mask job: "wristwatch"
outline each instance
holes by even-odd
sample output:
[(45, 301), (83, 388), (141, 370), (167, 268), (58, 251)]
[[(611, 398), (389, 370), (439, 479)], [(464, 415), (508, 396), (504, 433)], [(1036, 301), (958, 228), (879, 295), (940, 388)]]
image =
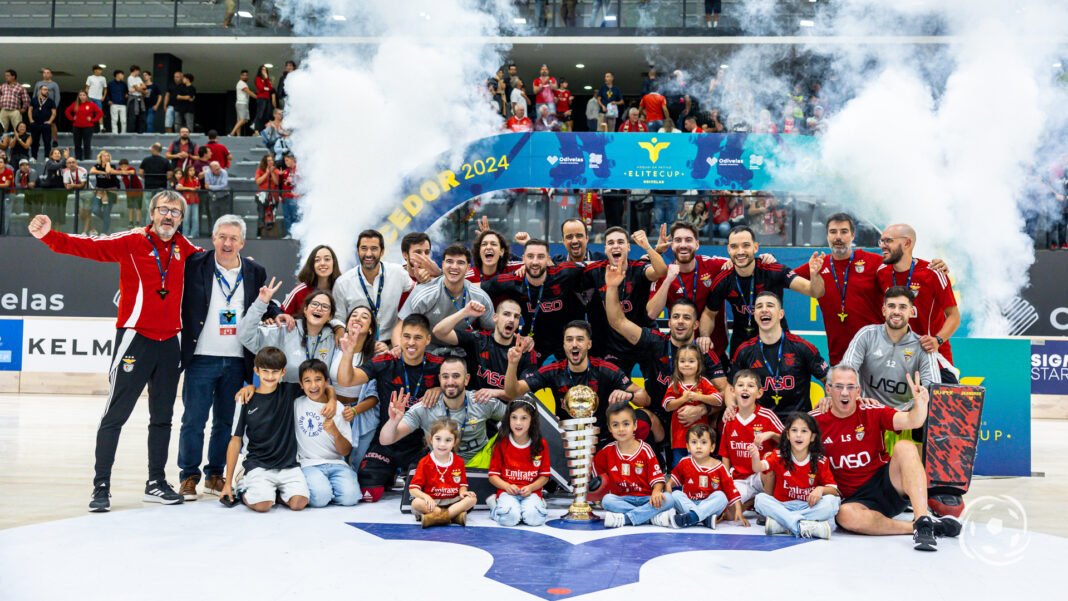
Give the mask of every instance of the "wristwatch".
[(937, 336), (935, 336), (935, 338), (939, 346), (943, 345), (945, 342), (941, 337)]

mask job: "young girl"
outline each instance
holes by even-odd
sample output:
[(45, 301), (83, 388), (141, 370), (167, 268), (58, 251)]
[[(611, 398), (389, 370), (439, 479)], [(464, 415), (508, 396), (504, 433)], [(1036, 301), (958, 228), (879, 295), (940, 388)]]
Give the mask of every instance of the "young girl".
[[(378, 403), (376, 380), (372, 380), (366, 384), (348, 387), (337, 385), (337, 376), (344, 353), (335, 353), (330, 366), (330, 376), (335, 388), (339, 402), (346, 406), (342, 416), (351, 423), (353, 447), (349, 459), (353, 469), (358, 470), (363, 457), (370, 445), (379, 422), (379, 412), (372, 410)], [(377, 323), (370, 308), (365, 305), (358, 305), (351, 310), (346, 322), (346, 329), (350, 339), (354, 339), (356, 351), (353, 356), (352, 363), (354, 367), (358, 367), (366, 361), (370, 361), (376, 353), (376, 343), (374, 339)], [(381, 348), (386, 345), (377, 343)], [(382, 352), (389, 351), (385, 347)]]
[(413, 498), (412, 511), (424, 528), (455, 523), (462, 526), (466, 524), (466, 512), (476, 504), (475, 494), (467, 490), (466, 474), (463, 459), (453, 452), (459, 442), (459, 427), (455, 421), (447, 418), (440, 418), (432, 424), (427, 435), (427, 441), (432, 451), (420, 460), (408, 488)]
[(762, 394), (759, 376), (751, 370), (743, 369), (734, 374), (733, 395), (736, 404), (734, 415), (725, 416), (720, 432), (718, 454), (732, 472), (735, 486), (739, 493), (743, 506), (750, 504), (758, 492), (764, 492), (760, 475), (752, 472), (748, 446), (755, 443), (762, 457), (776, 448), (779, 443), (783, 425), (775, 413), (770, 409), (761, 406), (757, 403)]
[(187, 212), (183, 224), (187, 226), (186, 237), (199, 237), (199, 229), (200, 223), (199, 210), (201, 182), (195, 167), (190, 164), (182, 173), (174, 188), (182, 193), (187, 205)]
[(779, 448), (761, 459), (758, 447), (750, 443), (749, 452), (753, 471), (758, 474), (770, 470), (774, 476), (774, 496), (764, 493), (757, 494), (754, 508), (767, 518), (765, 531), (767, 535), (790, 532), (796, 537), (829, 539), (832, 529), (829, 521), (837, 514), (840, 504), (839, 493), (831, 473), (828, 459), (824, 456), (819, 429), (815, 420), (809, 414), (797, 412), (790, 415), (786, 421), (786, 435), (781, 438)]
[(541, 436), (536, 408), (528, 398), (520, 397), (510, 402), (501, 423), (508, 424), (509, 436), (498, 436), (494, 446), (488, 476), (489, 482), (497, 488), (496, 502), (490, 516), (501, 526), (517, 526), (521, 521), (532, 526), (540, 526), (546, 521), (547, 509), (542, 496), (542, 489), (551, 477), (549, 451)]
[(740, 498), (729, 472), (729, 468), (711, 455), (715, 446), (714, 433), (707, 424), (697, 424), (690, 427), (687, 434), (687, 446), (689, 456), (680, 461), (672, 471), (669, 486), (675, 504), (676, 514), (668, 525), (672, 527), (689, 527), (700, 523), (714, 530), (717, 518), (729, 505), (734, 507), (734, 519), (744, 526), (750, 525), (742, 514)]
[(324, 245), (317, 245), (309, 254), (297, 277), (298, 283), (285, 298), (282, 304), (282, 310), (291, 315), (297, 316), (307, 294), (315, 290), (322, 290), (331, 291), (337, 279), (342, 275), (336, 255), (330, 246)]
[[(677, 350), (674, 359), (672, 382), (663, 399), (664, 410), (672, 412), (671, 429), (672, 452), (671, 467), (674, 468), (687, 453), (687, 430), (679, 420), (677, 410), (683, 407), (704, 404), (715, 406), (722, 406), (723, 398), (709, 380), (703, 377), (704, 368), (699, 349), (691, 344)], [(708, 424), (707, 416), (701, 418), (695, 423)]]

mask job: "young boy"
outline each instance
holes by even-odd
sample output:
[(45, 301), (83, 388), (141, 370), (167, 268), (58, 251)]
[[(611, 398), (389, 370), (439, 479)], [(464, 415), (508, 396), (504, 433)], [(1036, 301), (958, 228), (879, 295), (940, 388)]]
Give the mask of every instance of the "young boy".
[[(294, 424), (294, 401), (300, 390), (297, 386), (279, 384), (286, 371), (286, 358), (283, 351), (275, 347), (265, 347), (258, 352), (254, 360), (254, 373), (261, 379), (258, 387), (247, 386), (238, 392), (232, 437), (227, 450), (227, 461), (224, 487), (220, 493), (221, 500), (234, 500), (231, 484), (244, 437), (248, 437), (244, 464), (245, 474), (241, 484), (241, 499), (252, 509), (259, 512), (267, 512), (274, 503), (276, 493), (292, 510), (302, 510), (307, 504), (310, 497), (306, 482), (297, 460), (297, 439)], [(333, 412), (327, 417), (331, 404), (323, 409), (324, 417), (333, 418)]]
[[(740, 498), (727, 467), (710, 454), (714, 446), (714, 433), (707, 424), (695, 424), (689, 428), (687, 435), (687, 449), (690, 455), (682, 459), (672, 471), (669, 488), (676, 510), (676, 516), (666, 524), (673, 528), (689, 527), (700, 523), (714, 530), (717, 518), (730, 504), (734, 510), (734, 519), (744, 526), (749, 525), (743, 516)], [(662, 521), (661, 514), (654, 518), (654, 523)]]
[(608, 480), (608, 492), (601, 501), (605, 512), (605, 528), (614, 528), (626, 525), (640, 525), (648, 522), (656, 516), (663, 515), (664, 523), (656, 522), (664, 527), (675, 514), (673, 502), (664, 496), (665, 479), (656, 455), (648, 444), (634, 438), (636, 427), (636, 413), (627, 401), (613, 403), (606, 412), (606, 418), (614, 442), (608, 444), (595, 455), (590, 478), (601, 477)]
[(734, 397), (737, 403), (735, 416), (724, 421), (721, 427), (718, 454), (731, 473), (742, 505), (751, 504), (756, 495), (764, 491), (760, 474), (753, 473), (747, 448), (750, 443), (756, 444), (763, 455), (776, 449), (784, 427), (774, 411), (756, 404), (762, 393), (758, 374), (744, 368), (734, 375)]
[(345, 462), (352, 448), (351, 426), (342, 418), (342, 412), (336, 412), (331, 420), (321, 415), (325, 404), (336, 399), (330, 386), (328, 367), (322, 360), (310, 359), (302, 363), (299, 369), (299, 376), (304, 395), (294, 401), (295, 427), (297, 442), (297, 457), (309, 491), (309, 506), (322, 508), (332, 502), (345, 506), (355, 505), (362, 497), (355, 472)]

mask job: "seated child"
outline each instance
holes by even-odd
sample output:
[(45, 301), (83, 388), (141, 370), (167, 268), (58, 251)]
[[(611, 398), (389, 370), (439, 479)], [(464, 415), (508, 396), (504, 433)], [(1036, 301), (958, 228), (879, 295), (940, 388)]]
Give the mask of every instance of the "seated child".
[(725, 418), (721, 428), (718, 453), (725, 465), (729, 468), (742, 505), (749, 504), (759, 492), (763, 492), (761, 476), (752, 471), (748, 447), (752, 443), (758, 447), (761, 457), (775, 449), (779, 442), (783, 427), (777, 415), (770, 409), (761, 406), (756, 402), (762, 395), (759, 376), (751, 370), (743, 369), (735, 373), (733, 386), (736, 412), (733, 417)]
[[(232, 485), (233, 476), (242, 446), (243, 437), (248, 437), (248, 442), (243, 465), (245, 474), (239, 485), (240, 498), (252, 509), (259, 512), (265, 512), (271, 509), (277, 494), (290, 509), (301, 510), (307, 505), (310, 496), (306, 482), (297, 460), (297, 439), (294, 424), (294, 401), (300, 389), (293, 385), (279, 384), (286, 372), (286, 354), (276, 347), (265, 347), (256, 354), (254, 361), (254, 372), (260, 378), (259, 387), (247, 386), (238, 392), (235, 398), (240, 403), (236, 410), (231, 440), (228, 447), (225, 483), (220, 495), (221, 500), (234, 501)], [(336, 411), (336, 401), (330, 401), (321, 410), (325, 418), (332, 419)]]
[(453, 452), (459, 444), (459, 427), (453, 419), (441, 418), (432, 424), (427, 434), (427, 441), (432, 451), (420, 460), (409, 485), (409, 490), (412, 497), (412, 511), (424, 528), (455, 523), (463, 526), (466, 522), (466, 512), (476, 504), (475, 494), (467, 490), (466, 472), (463, 459)]
[(493, 447), (488, 474), (488, 481), (498, 489), (491, 516), (500, 526), (515, 526), (522, 522), (532, 526), (540, 526), (546, 521), (547, 509), (542, 496), (542, 489), (551, 476), (549, 449), (541, 437), (537, 409), (527, 397), (519, 397), (509, 403), (501, 423), (508, 425), (509, 436), (499, 435)]
[(309, 504), (313, 507), (324, 507), (332, 501), (340, 505), (355, 505), (362, 497), (355, 473), (345, 461), (352, 449), (352, 428), (344, 419), (341, 412), (337, 412), (332, 419), (325, 419), (321, 414), (323, 407), (333, 397), (329, 384), (328, 366), (318, 358), (303, 361), (299, 369), (299, 379), (305, 394), (294, 401), (295, 424), (297, 443), (297, 458), (310, 491)]
[[(672, 469), (687, 453), (687, 427), (683, 426), (679, 418), (678, 410), (686, 406), (694, 406), (703, 404), (719, 407), (723, 405), (722, 395), (708, 379), (704, 377), (704, 364), (699, 349), (692, 344), (679, 349), (675, 355), (671, 383), (663, 399), (663, 406), (666, 411), (672, 412), (671, 427), (671, 440), (672, 454), (669, 458)], [(709, 421), (706, 415), (694, 422), (708, 425)]]
[(679, 462), (672, 471), (669, 487), (677, 513), (668, 525), (676, 528), (693, 526), (699, 523), (715, 530), (717, 517), (730, 505), (734, 507), (734, 519), (744, 526), (750, 525), (742, 514), (740, 498), (727, 467), (710, 454), (714, 446), (714, 433), (707, 424), (695, 424), (688, 429), (687, 446), (690, 454)]
[(668, 521), (675, 515), (673, 502), (664, 496), (665, 480), (656, 456), (649, 444), (635, 439), (636, 413), (627, 401), (613, 403), (607, 408), (606, 417), (614, 442), (609, 443), (595, 455), (591, 471), (591, 478), (599, 477), (608, 481), (608, 493), (602, 498), (602, 506), (605, 510), (604, 522), (605, 528), (614, 528), (626, 525), (642, 525), (662, 513)]
[(789, 532), (796, 537), (829, 539), (832, 529), (830, 522), (838, 512), (840, 502), (838, 489), (831, 473), (828, 459), (823, 454), (819, 429), (815, 419), (806, 413), (797, 412), (790, 415), (786, 421), (787, 428), (778, 448), (761, 459), (757, 445), (751, 444), (749, 448), (753, 472), (760, 473), (769, 470), (774, 473), (774, 495), (759, 493), (755, 498), (755, 510), (767, 518), (765, 532), (769, 535)]

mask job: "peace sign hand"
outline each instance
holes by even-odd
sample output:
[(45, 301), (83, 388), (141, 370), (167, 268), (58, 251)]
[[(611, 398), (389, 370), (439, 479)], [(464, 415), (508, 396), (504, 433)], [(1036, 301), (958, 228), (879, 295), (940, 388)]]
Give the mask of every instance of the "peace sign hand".
[(913, 376), (906, 373), (906, 378), (909, 386), (912, 392), (914, 402), (918, 404), (926, 404), (929, 399), (929, 394), (926, 388), (922, 384), (920, 374), (917, 370)]
[(276, 282), (276, 278), (272, 277), (270, 283), (260, 288), (258, 299), (259, 300), (265, 303), (269, 303), (275, 292), (283, 285), (281, 279)]

